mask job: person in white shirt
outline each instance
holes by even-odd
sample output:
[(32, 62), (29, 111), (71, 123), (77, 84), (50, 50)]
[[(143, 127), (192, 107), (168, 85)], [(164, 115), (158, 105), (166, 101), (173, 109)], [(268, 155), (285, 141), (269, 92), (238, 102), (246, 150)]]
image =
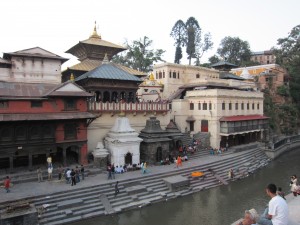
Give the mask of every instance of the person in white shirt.
[(263, 225), (267, 224), (278, 225), (288, 225), (288, 206), (285, 200), (281, 197), (276, 194), (277, 188), (275, 184), (269, 184), (266, 189), (266, 192), (269, 197), (271, 197), (268, 207), (262, 217), (258, 222), (259, 224)]

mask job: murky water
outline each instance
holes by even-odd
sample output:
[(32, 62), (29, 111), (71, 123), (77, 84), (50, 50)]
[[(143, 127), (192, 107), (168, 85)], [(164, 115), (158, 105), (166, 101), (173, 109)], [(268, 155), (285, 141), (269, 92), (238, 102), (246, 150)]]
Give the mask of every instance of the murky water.
[(140, 210), (136, 210), (130, 211), (113, 216), (101, 217), (79, 222), (73, 224), (96, 225), (228, 225), (243, 216), (244, 210), (254, 208), (259, 212), (262, 212), (269, 200), (265, 193), (265, 188), (268, 183), (274, 183), (278, 186), (282, 187), (284, 192), (289, 194), (289, 177), (293, 174), (300, 175), (300, 148), (284, 155), (270, 163), (268, 166), (258, 171), (254, 174), (242, 180), (232, 182), (227, 186), (223, 186), (204, 191), (188, 196), (171, 200), (145, 207)]

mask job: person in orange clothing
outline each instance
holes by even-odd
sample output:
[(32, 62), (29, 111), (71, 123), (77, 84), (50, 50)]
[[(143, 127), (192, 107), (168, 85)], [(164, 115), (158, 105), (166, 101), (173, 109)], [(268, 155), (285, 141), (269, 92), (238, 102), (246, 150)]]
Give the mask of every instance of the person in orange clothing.
[(178, 166), (182, 166), (182, 160), (180, 156), (178, 156), (177, 159), (177, 163), (176, 167), (178, 168)]

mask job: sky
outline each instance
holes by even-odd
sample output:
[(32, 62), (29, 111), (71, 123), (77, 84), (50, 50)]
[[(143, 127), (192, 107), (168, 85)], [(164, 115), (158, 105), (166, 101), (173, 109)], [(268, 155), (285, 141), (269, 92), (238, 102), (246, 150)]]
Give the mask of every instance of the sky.
[[(236, 37), (249, 42), (252, 51), (260, 51), (267, 50), (276, 45), (278, 38), (287, 37), (292, 28), (300, 23), (300, 0), (294, 0), (184, 0), (164, 0), (154, 1), (132, 0), (28, 0), (10, 0), (1, 2), (0, 14), (1, 18), (0, 33), (0, 53), (13, 52), (38, 46), (51, 52), (70, 59), (63, 67), (69, 66), (76, 63), (75, 57), (65, 52), (80, 41), (87, 39), (92, 32), (96, 20), (98, 32), (104, 40), (123, 45), (127, 39), (130, 43), (146, 36), (153, 41), (152, 48), (166, 50), (162, 58), (168, 62), (173, 62), (175, 53), (174, 41), (170, 36), (171, 29), (178, 19), (185, 21), (191, 16), (195, 17), (204, 33), (210, 32), (215, 46), (201, 58), (201, 63), (207, 62), (208, 58), (215, 54), (222, 39), (227, 36)], [(184, 54), (182, 63), (187, 63), (187, 55)]]

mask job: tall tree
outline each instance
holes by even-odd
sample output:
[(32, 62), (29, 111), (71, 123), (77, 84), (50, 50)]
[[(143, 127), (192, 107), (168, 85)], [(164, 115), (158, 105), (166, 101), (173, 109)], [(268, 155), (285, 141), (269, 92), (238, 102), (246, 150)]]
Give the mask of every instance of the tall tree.
[(201, 29), (199, 25), (197, 20), (193, 17), (191, 17), (187, 20), (186, 25), (187, 38), (186, 43), (186, 53), (188, 54), (189, 64), (190, 66), (191, 64), (191, 59), (196, 57), (195, 52), (196, 54), (196, 37), (201, 37)]
[(126, 44), (128, 49), (125, 53), (117, 55), (113, 57), (113, 62), (121, 64), (140, 71), (147, 72), (151, 71), (153, 63), (159, 61), (166, 62), (162, 59), (162, 55), (166, 52), (164, 50), (160, 49), (151, 49), (151, 46), (153, 41), (148, 38), (149, 37), (144, 36), (143, 38), (134, 41), (130, 44), (127, 42)]
[(186, 28), (184, 23), (182, 20), (178, 20), (173, 27), (171, 32), (170, 35), (170, 36), (174, 38), (175, 42), (175, 44), (174, 44), (176, 47), (175, 58), (174, 63), (180, 64), (180, 61), (182, 57), (182, 47), (186, 46), (185, 45), (186, 35)]
[(195, 65), (198, 66), (200, 66), (200, 60), (205, 52), (212, 48), (213, 47), (213, 43), (211, 39), (211, 34), (209, 33), (204, 34), (204, 39), (202, 42), (201, 31), (196, 37), (196, 52), (195, 50), (196, 61)]
[(250, 61), (251, 53), (250, 47), (248, 42), (242, 40), (238, 37), (232, 37), (228, 36), (221, 40), (220, 46), (217, 50), (217, 53), (227, 61), (234, 64), (241, 66), (246, 62)]
[(276, 44), (280, 47), (279, 48), (275, 48), (273, 49), (276, 56), (276, 63), (284, 67), (288, 70), (290, 78), (290, 93), (294, 101), (297, 105), (298, 110), (300, 110), (300, 91), (299, 93), (300, 87), (300, 25), (298, 25), (293, 28), (292, 29), (288, 36), (288, 37), (278, 39)]

